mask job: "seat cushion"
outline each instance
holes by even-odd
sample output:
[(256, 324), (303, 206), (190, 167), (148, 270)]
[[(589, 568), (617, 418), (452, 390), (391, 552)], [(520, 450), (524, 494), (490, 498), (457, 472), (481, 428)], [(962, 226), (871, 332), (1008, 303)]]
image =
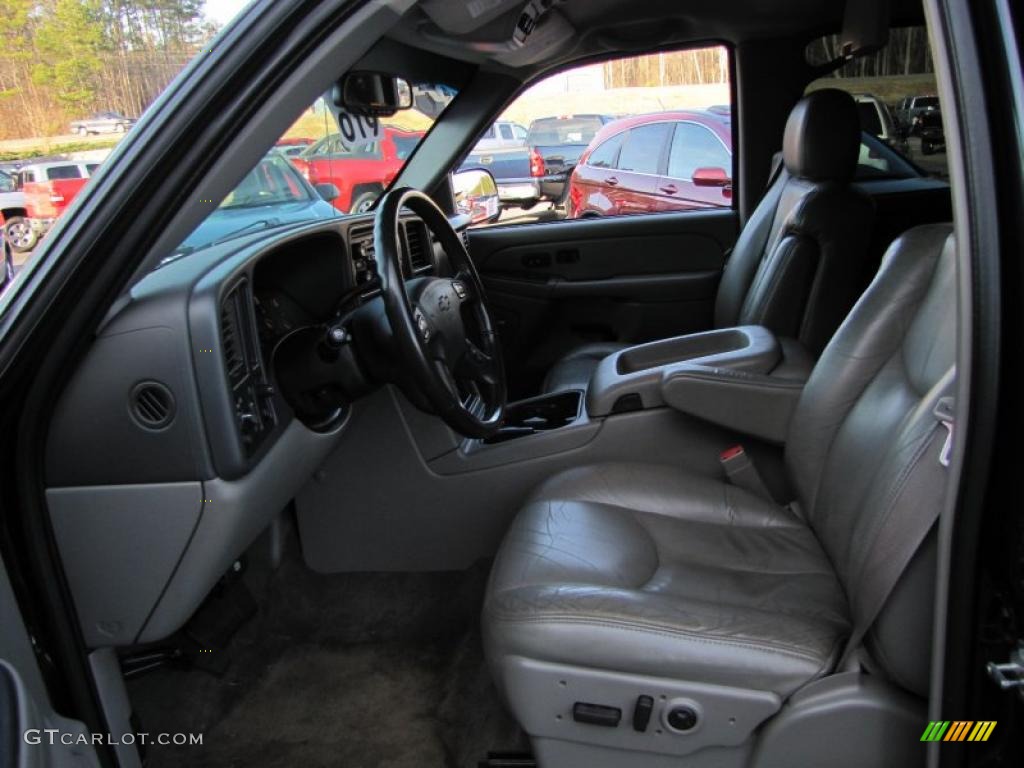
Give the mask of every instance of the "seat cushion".
[(784, 696), (832, 668), (849, 630), (847, 601), (828, 560), (810, 528), (792, 512), (734, 486), (669, 467), (643, 464), (611, 464), (579, 468), (555, 476), (538, 490), (517, 516), (495, 560), (484, 610), (485, 641), (492, 664), (509, 655), (608, 670), (770, 691)]
[(582, 345), (572, 350), (552, 367), (546, 375), (542, 391), (548, 393), (576, 389), (585, 390), (594, 371), (604, 357), (626, 348), (628, 344), (616, 342), (599, 342)]

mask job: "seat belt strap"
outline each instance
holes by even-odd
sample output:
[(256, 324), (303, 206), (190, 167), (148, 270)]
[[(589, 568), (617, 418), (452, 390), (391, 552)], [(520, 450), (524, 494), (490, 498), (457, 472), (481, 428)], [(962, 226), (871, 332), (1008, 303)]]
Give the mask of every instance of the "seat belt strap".
[(866, 635), (878, 617), (903, 574), (940, 516), (944, 503), (947, 477), (944, 469), (948, 467), (954, 426), (954, 399), (951, 395), (938, 398), (933, 409), (935, 423), (925, 442), (915, 471), (909, 472), (906, 482), (892, 503), (897, 505), (901, 498), (909, 497), (915, 499), (891, 525), (882, 529), (877, 537), (878, 543), (862, 572), (870, 575), (869, 591), (836, 668), (842, 669), (861, 645)]

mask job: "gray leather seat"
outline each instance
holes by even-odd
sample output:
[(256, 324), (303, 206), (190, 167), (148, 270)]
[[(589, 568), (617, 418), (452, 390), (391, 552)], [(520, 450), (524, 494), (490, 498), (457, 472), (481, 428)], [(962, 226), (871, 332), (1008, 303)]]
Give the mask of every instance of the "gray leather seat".
[[(714, 325), (719, 328), (750, 324), (765, 326), (780, 336), (796, 338), (817, 357), (851, 307), (868, 279), (869, 245), (875, 210), (871, 199), (851, 186), (858, 159), (861, 133), (855, 102), (846, 92), (826, 88), (802, 98), (793, 109), (786, 124), (783, 145), (784, 169), (773, 183), (742, 230), (725, 268), (716, 299)], [(572, 350), (549, 370), (542, 387), (545, 392), (584, 388), (601, 358), (630, 345), (613, 341), (584, 345)]]
[(869, 612), (873, 553), (899, 535), (901, 522), (920, 500), (920, 488), (945, 482), (935, 449), (941, 428), (932, 412), (939, 397), (949, 394), (954, 374), (955, 333), (954, 254), (950, 226), (932, 225), (908, 231), (891, 246), (875, 279), (822, 354), (796, 407), (785, 448), (785, 463), (796, 503), (785, 507), (714, 478), (698, 476), (672, 466), (613, 464), (584, 467), (553, 477), (536, 492), (515, 519), (495, 561), (484, 609), (485, 645), (502, 689), (515, 688), (515, 670), (504, 662), (513, 657), (586, 668), (751, 689), (785, 697), (833, 669), (855, 622), (867, 616), (874, 620), (864, 643), (878, 675), (917, 695), (927, 693), (934, 570), (933, 532), (920, 548), (877, 616)]

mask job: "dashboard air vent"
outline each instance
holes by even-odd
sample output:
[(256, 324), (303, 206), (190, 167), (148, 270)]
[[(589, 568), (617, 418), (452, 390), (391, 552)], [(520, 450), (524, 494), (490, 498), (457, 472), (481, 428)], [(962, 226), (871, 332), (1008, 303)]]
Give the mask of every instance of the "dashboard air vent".
[(230, 390), (228, 396), (232, 405), (241, 446), (246, 456), (251, 456), (277, 422), (272, 394), (274, 389), (269, 385), (260, 352), (251, 289), (247, 280), (242, 280), (224, 298), (220, 311), (221, 350)]
[(155, 381), (144, 381), (137, 384), (132, 390), (130, 396), (129, 409), (134, 420), (145, 429), (154, 430), (163, 429), (172, 422), (175, 414), (175, 400), (170, 390), (164, 385)]
[(430, 244), (421, 224), (407, 223), (405, 227), (409, 266), (413, 274), (429, 270), (433, 266), (433, 261), (428, 251)]

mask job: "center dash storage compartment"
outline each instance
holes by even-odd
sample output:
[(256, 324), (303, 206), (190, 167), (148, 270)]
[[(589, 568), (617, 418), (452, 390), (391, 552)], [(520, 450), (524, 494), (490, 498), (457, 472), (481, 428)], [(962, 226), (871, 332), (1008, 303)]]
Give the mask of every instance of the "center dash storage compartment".
[(482, 441), (487, 444), (499, 443), (538, 433), (552, 430), (569, 425), (579, 417), (582, 400), (582, 392), (578, 390), (571, 390), (512, 403), (507, 406), (505, 418), (500, 431)]

